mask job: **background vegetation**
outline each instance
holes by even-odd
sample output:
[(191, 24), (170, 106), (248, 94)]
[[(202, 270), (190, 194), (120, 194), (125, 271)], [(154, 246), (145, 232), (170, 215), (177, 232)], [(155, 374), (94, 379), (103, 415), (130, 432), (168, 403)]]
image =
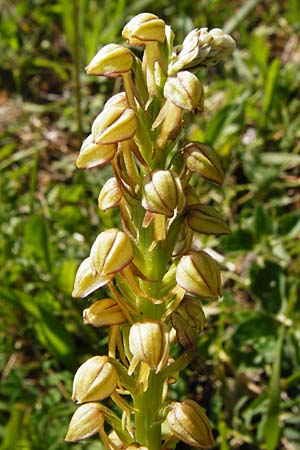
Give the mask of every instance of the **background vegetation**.
[(196, 185), (204, 202), (219, 201), (231, 225), (233, 234), (221, 239), (209, 238), (205, 244), (213, 248), (223, 270), (224, 300), (206, 305), (207, 325), (200, 339), (197, 361), (189, 368), (185, 378), (173, 386), (171, 395), (176, 399), (188, 395), (201, 403), (206, 409), (213, 424), (216, 441), (215, 449), (272, 450), (278, 449), (295, 450), (300, 449), (300, 320), (299, 305), (300, 243), (299, 189), (300, 137), (300, 38), (299, 0), (246, 0), (157, 1), (97, 0), (17, 0), (10, 2), (0, 1), (0, 55), (0, 132), (2, 145), (0, 151), (0, 306), (1, 310), (0, 351), (1, 382), (0, 391), (0, 450), (52, 450), (87, 448), (91, 450), (101, 448), (99, 441), (90, 440), (79, 445), (67, 445), (62, 441), (74, 407), (70, 400), (72, 377), (77, 367), (90, 356), (103, 353), (106, 344), (105, 333), (82, 326), (81, 313), (90, 302), (71, 299), (70, 294), (77, 265), (88, 254), (91, 243), (102, 228), (119, 224), (116, 212), (103, 215), (97, 209), (97, 198), (100, 187), (109, 175), (108, 170), (79, 171), (75, 169), (75, 159), (81, 144), (81, 137), (88, 134), (90, 125), (106, 99), (118, 86), (103, 78), (86, 77), (83, 68), (101, 45), (120, 41), (120, 31), (126, 21), (139, 12), (150, 11), (165, 19), (176, 31), (176, 39), (179, 44), (187, 32), (196, 27), (222, 27), (236, 38), (238, 49), (230, 60), (202, 74), (206, 89), (205, 111), (187, 130), (187, 137), (212, 144), (222, 156), (227, 172), (225, 185), (220, 189)]

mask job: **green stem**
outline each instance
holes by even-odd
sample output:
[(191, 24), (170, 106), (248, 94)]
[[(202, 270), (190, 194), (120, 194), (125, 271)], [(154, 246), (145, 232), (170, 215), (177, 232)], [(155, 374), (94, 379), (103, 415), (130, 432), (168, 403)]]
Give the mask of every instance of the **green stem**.
[(134, 400), (134, 406), (138, 411), (135, 415), (135, 423), (136, 439), (139, 444), (145, 446), (150, 450), (161, 450), (161, 424), (159, 414), (162, 402), (163, 381), (160, 374), (156, 374), (151, 371), (149, 378), (149, 386), (147, 391), (139, 394)]

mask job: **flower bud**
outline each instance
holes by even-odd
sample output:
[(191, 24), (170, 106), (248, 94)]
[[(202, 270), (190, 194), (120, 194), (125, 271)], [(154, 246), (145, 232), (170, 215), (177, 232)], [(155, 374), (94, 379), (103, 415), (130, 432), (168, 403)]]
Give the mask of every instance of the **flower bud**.
[(90, 134), (84, 141), (81, 147), (79, 155), (77, 159), (76, 164), (78, 168), (91, 168), (97, 166), (102, 166), (110, 162), (113, 158), (116, 152), (117, 148), (117, 144), (114, 143), (106, 145), (102, 144), (96, 144), (93, 140), (92, 134)]
[(205, 315), (203, 309), (199, 300), (189, 296), (185, 296), (181, 302), (177, 311), (190, 325), (192, 327), (198, 330), (198, 331), (202, 331), (204, 327), (205, 323)]
[(104, 108), (102, 112), (97, 116), (92, 125), (92, 131), (93, 141), (97, 144), (112, 144), (130, 139), (134, 136), (137, 126), (137, 120), (133, 109), (116, 106), (110, 106)]
[(91, 249), (90, 257), (91, 259), (91, 266), (94, 271), (105, 276), (113, 274), (120, 271), (132, 261), (134, 255), (130, 240), (125, 233), (115, 228), (106, 230), (98, 235)]
[(205, 298), (217, 298), (221, 296), (221, 278), (219, 268), (213, 258), (203, 251), (191, 252), (189, 254), (182, 256), (177, 267), (176, 274), (176, 282), (189, 293)]
[(109, 77), (114, 78), (119, 76), (122, 74), (130, 71), (133, 63), (133, 55), (131, 51), (127, 48), (121, 45), (112, 44), (108, 44), (100, 49), (96, 55), (93, 58), (86, 68), (87, 75), (100, 75)]
[(220, 29), (213, 29), (209, 32), (207, 28), (193, 29), (185, 38), (179, 52), (174, 57), (169, 67), (168, 73), (171, 75), (181, 70), (196, 70), (203, 66), (209, 66), (214, 65), (228, 57), (232, 53), (235, 48), (235, 42), (231, 36), (224, 33), (224, 31)]
[(81, 298), (85, 297), (96, 290), (105, 285), (113, 279), (113, 275), (108, 275), (104, 276), (99, 274), (95, 274), (91, 267), (89, 256), (81, 263), (77, 271), (75, 278), (74, 286), (72, 294), (73, 297), (76, 298), (80, 297)]
[(180, 180), (178, 176), (175, 172), (166, 170), (156, 170), (146, 176), (143, 181), (142, 205), (146, 210), (154, 213), (161, 214), (171, 217), (174, 215), (175, 210), (181, 212), (185, 203), (185, 198)]
[(104, 108), (117, 107), (123, 108), (125, 109), (129, 107), (127, 96), (125, 92), (119, 92), (108, 99), (104, 106)]
[(204, 93), (202, 84), (195, 75), (187, 71), (182, 71), (184, 72), (179, 72), (176, 76), (168, 78), (164, 86), (164, 96), (177, 106), (182, 109), (192, 111), (196, 109), (203, 110), (203, 97)]
[(126, 322), (126, 318), (118, 305), (115, 301), (109, 298), (105, 298), (94, 303), (88, 308), (83, 311), (83, 322), (86, 326), (88, 324), (96, 327), (118, 325)]
[(103, 211), (105, 211), (118, 205), (122, 197), (122, 193), (120, 189), (119, 185), (115, 177), (111, 177), (113, 178), (108, 179), (101, 189), (98, 199), (98, 204), (99, 208)]
[(67, 442), (76, 442), (90, 437), (100, 432), (103, 428), (105, 419), (103, 410), (101, 405), (97, 403), (89, 403), (82, 405), (77, 409), (72, 417), (65, 440)]
[(190, 326), (190, 325), (186, 319), (176, 312), (174, 312), (171, 317), (172, 325), (176, 331), (176, 335), (178, 340), (182, 346), (186, 349), (190, 349), (190, 348), (194, 347), (195, 344), (198, 336), (196, 330)]
[(77, 403), (83, 403), (93, 401), (99, 401), (110, 396), (115, 390), (118, 384), (118, 376), (116, 368), (109, 361), (108, 356), (94, 356), (81, 365), (77, 371), (74, 378), (73, 387), (72, 400)]
[(154, 321), (146, 320), (148, 321), (134, 323), (130, 328), (129, 339), (129, 347), (131, 352), (136, 359), (136, 360), (145, 362), (152, 369), (158, 373), (167, 364), (170, 348), (169, 332), (165, 323), (161, 321)]
[(189, 227), (194, 231), (200, 233), (211, 235), (223, 235), (231, 233), (230, 229), (224, 220), (219, 212), (209, 205), (195, 204), (188, 209), (187, 218), (187, 222)]
[(141, 13), (131, 19), (128, 23), (124, 28), (122, 32), (122, 37), (127, 40), (130, 45), (145, 45), (148, 41), (164, 42), (165, 38), (165, 24), (163, 20), (158, 18), (156, 15), (149, 13)]
[(210, 449), (213, 445), (214, 441), (210, 425), (204, 410), (193, 400), (188, 399), (181, 402), (173, 402), (171, 405), (171, 409), (166, 418), (171, 432), (173, 435), (182, 441), (193, 447), (198, 447), (202, 449)]
[(183, 154), (185, 159), (186, 165), (189, 170), (198, 174), (204, 178), (214, 182), (218, 184), (222, 184), (224, 180), (224, 171), (221, 164), (219, 157), (212, 147), (208, 145), (198, 142), (191, 142), (183, 148)]

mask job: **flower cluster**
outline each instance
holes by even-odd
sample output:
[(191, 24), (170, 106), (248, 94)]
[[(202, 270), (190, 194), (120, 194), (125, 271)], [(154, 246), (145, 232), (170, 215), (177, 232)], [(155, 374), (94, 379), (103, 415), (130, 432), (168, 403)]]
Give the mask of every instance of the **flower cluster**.
[[(142, 447), (151, 450), (172, 447), (180, 440), (192, 446), (207, 449), (212, 446), (213, 440), (210, 425), (203, 409), (194, 401), (168, 402), (168, 385), (178, 378), (178, 372), (186, 367), (192, 358), (198, 334), (203, 329), (205, 319), (200, 299), (218, 299), (221, 295), (221, 278), (218, 265), (207, 251), (196, 249), (193, 237), (202, 234), (223, 235), (231, 232), (219, 211), (209, 205), (201, 203), (196, 192), (189, 183), (192, 176), (198, 176), (213, 183), (223, 184), (224, 172), (219, 157), (212, 147), (200, 142), (181, 143), (185, 115), (202, 112), (204, 104), (203, 86), (193, 71), (220, 62), (231, 53), (235, 46), (233, 39), (219, 29), (197, 29), (188, 34), (181, 46), (173, 48), (173, 31), (155, 14), (144, 13), (136, 16), (124, 27), (122, 35), (131, 47), (142, 46), (144, 50), (142, 61), (126, 46), (111, 44), (102, 47), (86, 68), (87, 74), (114, 78), (121, 77), (124, 90), (111, 98), (93, 122), (90, 134), (83, 143), (77, 161), (78, 168), (89, 168), (111, 164), (114, 176), (105, 183), (99, 195), (98, 204), (102, 211), (118, 207), (123, 229), (112, 228), (101, 232), (94, 241), (88, 257), (80, 264), (75, 279), (73, 296), (84, 298), (106, 285), (111, 297), (98, 300), (83, 312), (84, 323), (96, 327), (109, 327), (108, 355), (94, 356), (81, 365), (75, 375), (72, 398), (79, 406), (72, 418), (66, 438), (68, 442), (78, 441), (99, 433), (106, 449), (137, 448)], [(101, 402), (109, 397), (123, 413), (119, 416)], [(181, 353), (173, 360), (172, 349), (174, 345), (181, 346)], [(162, 436), (161, 423), (166, 421), (168, 433)], [(113, 430), (108, 435), (106, 423)]]

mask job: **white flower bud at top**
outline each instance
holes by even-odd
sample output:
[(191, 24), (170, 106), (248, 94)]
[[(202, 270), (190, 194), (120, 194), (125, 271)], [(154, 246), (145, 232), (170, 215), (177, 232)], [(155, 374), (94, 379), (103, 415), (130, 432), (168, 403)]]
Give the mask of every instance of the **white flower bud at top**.
[(181, 70), (196, 70), (203, 66), (209, 66), (214, 65), (228, 57), (232, 53), (235, 48), (235, 42), (231, 36), (227, 34), (225, 34), (223, 30), (215, 28), (210, 31), (207, 28), (193, 29), (185, 38), (179, 52), (173, 59), (169, 66), (168, 72), (170, 76)]
[(91, 261), (91, 266), (94, 271), (104, 276), (113, 274), (120, 271), (130, 263), (134, 257), (131, 242), (127, 235), (123, 232), (115, 228), (109, 229), (99, 234), (92, 247), (90, 255)]
[(113, 44), (108, 44), (99, 50), (97, 54), (93, 58), (86, 68), (87, 75), (100, 75), (109, 77), (114, 78), (119, 76), (122, 74), (130, 71), (133, 63), (133, 55), (131, 51), (127, 48), (121, 45)]
[(168, 78), (164, 86), (164, 96), (177, 106), (182, 109), (192, 111), (196, 109), (202, 109), (203, 99), (204, 92), (202, 84), (195, 75), (187, 71), (178, 72), (176, 76)]
[(205, 298), (217, 298), (221, 297), (221, 278), (219, 268), (213, 258), (203, 251), (191, 252), (189, 254), (182, 256), (177, 267), (176, 274), (176, 282), (189, 293)]
[(72, 417), (65, 440), (67, 442), (76, 442), (90, 437), (98, 433), (102, 430), (104, 426), (105, 418), (102, 406), (98, 403), (89, 403), (82, 405), (77, 409)]
[(132, 354), (138, 361), (142, 361), (148, 364), (149, 367), (157, 372), (161, 371), (164, 368), (168, 360), (170, 348), (170, 341), (168, 328), (164, 322), (160, 321), (154, 321), (146, 320), (148, 321), (134, 323), (130, 328), (129, 339), (129, 347)]
[(210, 425), (204, 410), (193, 400), (188, 399), (181, 402), (173, 402), (171, 405), (171, 409), (166, 418), (171, 432), (173, 435), (182, 441), (193, 447), (204, 449), (204, 450), (209, 449), (213, 446), (214, 441)]
[(116, 368), (109, 361), (108, 356), (94, 356), (81, 365), (77, 371), (74, 378), (73, 387), (72, 400), (77, 403), (83, 403), (93, 401), (99, 401), (110, 396), (115, 390), (118, 384), (118, 376)]
[(91, 267), (90, 261), (91, 263), (90, 256), (81, 263), (77, 271), (75, 278), (74, 286), (72, 294), (73, 297), (78, 298), (78, 297), (82, 298), (87, 296), (96, 290), (105, 285), (111, 281), (114, 275), (105, 275), (95, 274)]
[(131, 19), (123, 29), (122, 33), (122, 37), (127, 40), (130, 45), (144, 45), (148, 42), (154, 41), (163, 43), (165, 39), (165, 24), (163, 20), (158, 18), (156, 15), (149, 13), (141, 13)]
[(154, 213), (161, 214), (171, 217), (174, 215), (175, 210), (180, 213), (185, 205), (185, 198), (182, 186), (179, 178), (177, 174), (170, 170), (156, 170), (146, 176), (143, 181), (142, 205), (146, 210)]

